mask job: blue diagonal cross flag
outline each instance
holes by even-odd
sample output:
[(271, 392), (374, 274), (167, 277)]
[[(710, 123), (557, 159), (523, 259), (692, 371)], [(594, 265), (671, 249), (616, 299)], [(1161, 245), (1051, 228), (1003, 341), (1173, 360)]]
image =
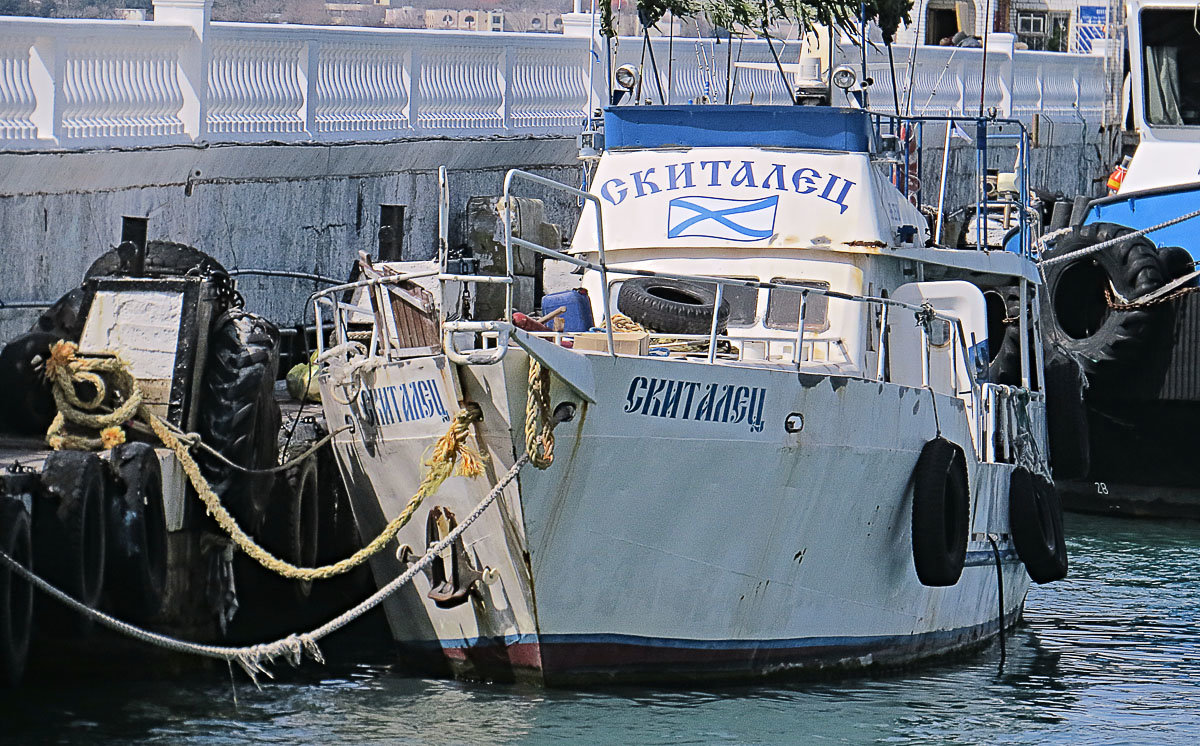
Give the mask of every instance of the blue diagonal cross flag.
[(760, 199), (744, 200), (713, 197), (688, 196), (671, 199), (668, 208), (667, 238), (700, 237), (746, 242), (758, 241), (773, 236), (778, 202), (778, 194)]

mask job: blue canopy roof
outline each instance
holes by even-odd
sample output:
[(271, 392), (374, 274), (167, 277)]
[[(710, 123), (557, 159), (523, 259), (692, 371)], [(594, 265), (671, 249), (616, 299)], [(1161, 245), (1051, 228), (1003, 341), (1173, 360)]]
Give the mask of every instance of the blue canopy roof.
[(811, 106), (712, 105), (680, 105), (664, 106), (643, 105), (607, 108), (605, 112), (605, 148), (703, 147), (719, 146), (774, 147), (859, 152), (870, 152), (873, 133), (869, 112), (858, 109)]

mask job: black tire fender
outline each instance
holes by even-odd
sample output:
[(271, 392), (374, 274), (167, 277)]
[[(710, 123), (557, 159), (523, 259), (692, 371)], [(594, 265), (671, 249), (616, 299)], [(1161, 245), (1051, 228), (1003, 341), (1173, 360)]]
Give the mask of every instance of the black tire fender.
[(1050, 481), (1021, 467), (1016, 467), (1010, 476), (1009, 505), (1010, 530), (1014, 546), (1030, 577), (1036, 583), (1046, 583), (1064, 578), (1069, 570), (1064, 535), (1062, 506), (1056, 490)]
[[(281, 420), (279, 407), (274, 397), (274, 386), (278, 365), (279, 332), (273, 324), (257, 315), (235, 307), (218, 318), (209, 336), (209, 352), (202, 383), (201, 404), (198, 428), (204, 442), (231, 461), (245, 468), (262, 469), (275, 466), (277, 438)], [(270, 499), (274, 478), (272, 474), (248, 474), (201, 450), (198, 461), (210, 486), (243, 527), (253, 532), (257, 529)]]
[[(1145, 237), (1137, 237), (1072, 261), (1049, 265), (1045, 269), (1046, 281), (1042, 313), (1048, 348), (1079, 360), (1093, 384), (1108, 378), (1116, 378), (1121, 369), (1139, 362), (1146, 347), (1153, 344), (1157, 336), (1155, 332), (1168, 318), (1160, 306), (1118, 311), (1108, 308), (1104, 290), (1110, 286), (1121, 299), (1132, 300), (1163, 286), (1167, 281), (1157, 247)], [(1053, 259), (1133, 232), (1131, 228), (1109, 223), (1095, 223), (1076, 228), (1043, 254), (1043, 259)]]
[[(96, 454), (78, 451), (54, 451), (43, 464), (42, 485), (46, 494), (34, 501), (33, 522), (35, 561), (46, 580), (89, 607), (98, 607), (104, 589), (106, 554), (106, 489), (105, 466)], [(87, 634), (92, 628), (92, 618), (61, 609), (70, 616), (69, 626), (80, 634)]]
[[(32, 585), (5, 566), (0, 569), (0, 685), (12, 687), (18, 684), (24, 672), (29, 652), (33, 618), (34, 590)], [(0, 549), (28, 570), (33, 571), (32, 535), (29, 515), (24, 505), (17, 499), (3, 498), (0, 504)]]
[(944, 438), (939, 437), (927, 442), (922, 449), (913, 473), (912, 541), (914, 563), (919, 580), (924, 585), (934, 587), (954, 586), (958, 581), (964, 568), (969, 529), (970, 498), (966, 459), (962, 448)]
[[(649, 329), (666, 334), (704, 334), (711, 331), (713, 311), (716, 299), (715, 287), (703, 284), (659, 277), (639, 277), (622, 282), (617, 301), (618, 310)], [(725, 331), (730, 313), (729, 303), (723, 298), (717, 313), (719, 334)]]
[(39, 358), (44, 362), (49, 358), (51, 345), (63, 338), (54, 333), (36, 331), (23, 334), (8, 342), (0, 353), (0, 390), (5, 391), (2, 407), (3, 428), (10, 432), (27, 435), (45, 435), (57, 411), (50, 382), (45, 377), (40, 366), (35, 367), (34, 361)]
[[(225, 268), (217, 261), (206, 253), (186, 244), (164, 241), (148, 241), (146, 247), (146, 253), (144, 269), (147, 275), (182, 275), (192, 272), (202, 273), (215, 272), (227, 274)], [(85, 279), (124, 274), (126, 270), (120, 248), (114, 248), (103, 254), (92, 263), (85, 274)]]
[[(286, 471), (286, 480), (277, 480), (272, 507), (266, 524), (271, 533), (271, 547), (277, 556), (296, 566), (308, 568), (317, 566), (320, 548), (322, 512), (327, 507), (322, 504), (318, 458), (314, 453)], [(311, 593), (312, 581), (294, 581), (296, 595), (299, 600), (305, 600)]]
[(110, 462), (117, 477), (109, 504), (108, 529), (108, 576), (116, 581), (109, 584), (109, 596), (114, 608), (122, 618), (140, 622), (152, 621), (161, 612), (167, 588), (168, 556), (168, 537), (160, 462), (154, 449), (146, 443), (133, 442), (120, 445), (113, 449)]

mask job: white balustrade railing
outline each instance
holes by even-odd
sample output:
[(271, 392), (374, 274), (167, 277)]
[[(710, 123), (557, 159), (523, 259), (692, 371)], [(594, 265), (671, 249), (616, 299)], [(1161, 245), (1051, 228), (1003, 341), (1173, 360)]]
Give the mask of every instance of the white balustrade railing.
[[(450, 32), (209, 22), (209, 0), (156, 0), (157, 22), (0, 18), (0, 148), (131, 146), (190, 142), (339, 141), (492, 135), (569, 136), (578, 133), (587, 114), (606, 96), (588, 80), (594, 67), (597, 87), (603, 87), (602, 52), (593, 58), (587, 37), (538, 34)], [(1104, 57), (1014, 50), (1011, 35), (995, 34), (988, 50), (985, 105), (999, 116), (1027, 119), (1038, 112), (1054, 121), (1104, 122), (1106, 99)], [(785, 104), (795, 76), (780, 77), (766, 41), (721, 41), (679, 37), (652, 40), (663, 97), (674, 103), (725, 101), (727, 89), (734, 103)], [(978, 110), (982, 49), (896, 46), (894, 50), (899, 97), (913, 115), (975, 114)], [(892, 71), (882, 47), (868, 49), (872, 109), (892, 111)], [(632, 64), (645, 70), (641, 99), (659, 102), (659, 89), (641, 38), (624, 38), (617, 42), (616, 65)], [(835, 61), (858, 66), (858, 49), (845, 41), (837, 46)], [(795, 42), (774, 42), (781, 61), (795, 64), (801, 47)], [(909, 57), (917, 59), (910, 76)]]

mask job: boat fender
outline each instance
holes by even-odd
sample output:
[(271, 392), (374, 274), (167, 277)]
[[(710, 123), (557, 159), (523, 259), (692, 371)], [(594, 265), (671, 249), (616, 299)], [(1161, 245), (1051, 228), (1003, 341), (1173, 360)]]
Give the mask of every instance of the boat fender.
[[(1073, 357), (1081, 362), (1093, 385), (1109, 381), (1120, 386), (1120, 372), (1143, 359), (1142, 353), (1155, 342), (1166, 308), (1153, 306), (1119, 311), (1109, 307), (1105, 292), (1109, 287), (1118, 296), (1117, 300), (1130, 301), (1157, 289), (1167, 283), (1157, 247), (1145, 237), (1136, 237), (1075, 260), (1045, 266), (1046, 291), (1043, 295), (1043, 320), (1051, 354)], [(1059, 257), (1134, 232), (1130, 228), (1110, 223), (1094, 223), (1074, 229), (1043, 254), (1043, 260)]]
[(160, 463), (154, 449), (146, 443), (135, 442), (118, 445), (112, 450), (110, 462), (117, 477), (112, 496), (108, 504), (107, 569), (108, 577), (120, 580), (109, 584), (109, 594), (115, 610), (124, 618), (140, 622), (150, 621), (160, 613), (166, 592), (168, 565), (168, 538)]
[(1064, 538), (1062, 506), (1054, 485), (1044, 477), (1033, 474), (1023, 467), (1014, 469), (1010, 478), (1009, 501), (1009, 521), (1013, 544), (1031, 579), (1038, 583), (1046, 583), (1064, 578), (1067, 574), (1068, 564)]
[[(33, 586), (6, 568), (0, 571), (0, 686), (15, 686), (22, 677), (29, 652), (33, 613)], [(21, 500), (4, 497), (0, 503), (0, 549), (27, 569), (32, 570), (32, 540), (29, 516)]]
[[(624, 281), (618, 294), (617, 309), (645, 327), (657, 332), (669, 334), (705, 334), (711, 331), (713, 311), (716, 299), (715, 286), (692, 282), (656, 277), (640, 277)], [(717, 313), (719, 334), (725, 331), (730, 311), (728, 302), (724, 297)]]
[(34, 331), (19, 336), (7, 343), (0, 353), (0, 389), (6, 393), (0, 404), (0, 425), (5, 431), (26, 435), (44, 435), (51, 424), (57, 411), (53, 396), (51, 382), (44, 376), (44, 362), (49, 356), (50, 347), (62, 337), (54, 333)]
[[(198, 429), (204, 442), (233, 462), (252, 469), (267, 469), (276, 465), (277, 436), (281, 418), (279, 406), (274, 397), (274, 385), (278, 364), (279, 333), (274, 324), (258, 315), (236, 308), (220, 316), (214, 323), (208, 338), (208, 354), (202, 382)], [(252, 531), (258, 531), (271, 496), (275, 477), (270, 473), (247, 474), (202, 451), (196, 458), (213, 491), (219, 496), (240, 525)]]
[[(1159, 248), (1159, 258), (1169, 279), (1174, 280), (1194, 273), (1196, 269), (1196, 261), (1187, 249), (1177, 246), (1168, 246)], [(1199, 284), (1197, 278), (1193, 278), (1184, 284), (1184, 287), (1195, 287)]]
[[(281, 558), (296, 566), (309, 568), (318, 566), (319, 543), (323, 538), (321, 532), (322, 514), (332, 508), (321, 500), (320, 470), (318, 458), (314, 453), (286, 472), (286, 480), (276, 480), (274, 497), (266, 521), (267, 526), (272, 532), (272, 543)], [(303, 602), (311, 593), (312, 581), (295, 581), (295, 596)]]
[[(32, 525), (34, 537), (34, 562), (45, 579), (88, 607), (98, 607), (104, 586), (106, 559), (106, 540), (105, 511), (106, 489), (105, 466), (95, 453), (68, 450), (52, 452), (43, 464), (42, 485), (46, 494), (34, 502)], [(92, 618), (70, 612), (55, 603), (49, 607), (53, 616), (50, 625), (60, 631), (73, 631), (84, 636), (92, 630)]]
[(912, 519), (913, 558), (918, 578), (923, 585), (932, 587), (953, 586), (959, 581), (965, 562), (969, 525), (969, 485), (965, 455), (960, 447), (944, 438), (939, 437), (927, 442), (921, 452), (913, 472), (914, 484)]

